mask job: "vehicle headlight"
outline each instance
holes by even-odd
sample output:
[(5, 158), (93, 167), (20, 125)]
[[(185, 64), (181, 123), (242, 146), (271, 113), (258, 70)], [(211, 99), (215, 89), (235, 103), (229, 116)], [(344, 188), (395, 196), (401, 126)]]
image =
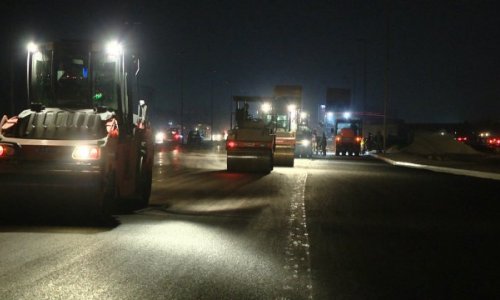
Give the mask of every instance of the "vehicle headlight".
[(163, 132), (158, 132), (155, 136), (155, 142), (158, 143), (163, 143), (163, 142), (165, 139), (165, 133)]
[(311, 141), (307, 139), (303, 139), (301, 142), (301, 145), (305, 147), (309, 146), (311, 142)]
[(72, 158), (76, 160), (96, 160), (100, 159), (100, 148), (97, 146), (76, 146), (72, 154)]

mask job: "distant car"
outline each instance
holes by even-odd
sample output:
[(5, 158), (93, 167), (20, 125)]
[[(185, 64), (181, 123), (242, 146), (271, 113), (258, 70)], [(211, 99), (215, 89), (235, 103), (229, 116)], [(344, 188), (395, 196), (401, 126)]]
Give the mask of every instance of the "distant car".
[(475, 139), (474, 134), (471, 132), (467, 130), (461, 130), (459, 131), (455, 131), (454, 134), (454, 139), (458, 142), (468, 144), (473, 144)]
[(165, 145), (180, 144), (182, 141), (182, 137), (177, 128), (170, 128), (168, 129), (158, 130), (155, 135), (155, 143), (158, 145)]
[(465, 136), (458, 136), (454, 138), (456, 139), (455, 140), (459, 142), (466, 143), (469, 141), (469, 137)]
[(190, 130), (192, 131), (189, 131), (187, 139), (187, 144), (190, 145), (200, 145), (204, 139), (200, 132), (195, 130)]
[(156, 132), (155, 137), (155, 144), (160, 145), (165, 143), (166, 139), (166, 135), (165, 131), (161, 130), (160, 130)]
[(182, 136), (178, 128), (171, 128), (167, 131), (166, 136), (166, 142), (170, 144), (180, 144), (182, 141)]
[(496, 149), (500, 149), (500, 136), (496, 136), (498, 137), (489, 137), (486, 141), (486, 146), (490, 148)]

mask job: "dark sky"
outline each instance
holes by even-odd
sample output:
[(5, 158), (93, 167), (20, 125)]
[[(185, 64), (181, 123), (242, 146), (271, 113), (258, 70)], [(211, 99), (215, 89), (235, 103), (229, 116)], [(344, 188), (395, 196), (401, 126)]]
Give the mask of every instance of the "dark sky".
[[(32, 2), (7, 0), (1, 2), (2, 66), (9, 71), (9, 54), (13, 52), (16, 68), (23, 69), (24, 45), (31, 39), (40, 41), (65, 38), (88, 38), (98, 41), (121, 35), (127, 43), (137, 45), (141, 52), (143, 67), (141, 82), (149, 87), (153, 109), (167, 119), (175, 119), (180, 113), (181, 76), (183, 81), (186, 118), (207, 122), (212, 83), (218, 119), (217, 126), (228, 124), (230, 93), (244, 95), (271, 95), (273, 86), (279, 84), (301, 84), (304, 89), (304, 107), (315, 115), (318, 105), (325, 102), (327, 87), (353, 88), (353, 104), (356, 110), (363, 111), (363, 50), (366, 49), (366, 111), (382, 112), (384, 97), (384, 72), (386, 56), (386, 8), (390, 7), (390, 94), (389, 111), (391, 116), (404, 119), (408, 122), (456, 122), (484, 119), (500, 119), (500, 30), (499, 5), (494, 1), (469, 0), (453, 1), (229, 1), (116, 1), (40, 1)], [(5, 111), (9, 97), (9, 72), (3, 72), (0, 95)]]

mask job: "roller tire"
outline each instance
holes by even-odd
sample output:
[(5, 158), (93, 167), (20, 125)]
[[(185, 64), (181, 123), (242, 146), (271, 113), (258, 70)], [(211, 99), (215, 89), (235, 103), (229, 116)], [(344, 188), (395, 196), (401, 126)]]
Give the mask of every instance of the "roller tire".
[(152, 166), (143, 163), (145, 158), (141, 157), (139, 165), (138, 175), (139, 175), (138, 181), (137, 192), (137, 198), (134, 204), (134, 209), (139, 209), (147, 207), (149, 204), (149, 199), (151, 194), (152, 186)]
[(109, 172), (111, 173), (107, 174), (102, 184), (102, 189), (97, 198), (97, 216), (106, 218), (109, 217), (113, 212), (115, 208), (115, 204), (117, 196), (116, 181), (116, 176), (114, 172)]

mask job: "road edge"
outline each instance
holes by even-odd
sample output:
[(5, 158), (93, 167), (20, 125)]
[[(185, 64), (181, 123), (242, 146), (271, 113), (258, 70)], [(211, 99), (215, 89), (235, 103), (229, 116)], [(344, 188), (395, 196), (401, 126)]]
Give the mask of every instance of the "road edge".
[(392, 165), (405, 167), (410, 168), (429, 170), (431, 171), (443, 173), (481, 178), (486, 179), (496, 180), (500, 180), (500, 173), (485, 172), (481, 171), (463, 169), (447, 167), (419, 164), (401, 161), (396, 161), (380, 155), (374, 153), (370, 153), (371, 156)]

